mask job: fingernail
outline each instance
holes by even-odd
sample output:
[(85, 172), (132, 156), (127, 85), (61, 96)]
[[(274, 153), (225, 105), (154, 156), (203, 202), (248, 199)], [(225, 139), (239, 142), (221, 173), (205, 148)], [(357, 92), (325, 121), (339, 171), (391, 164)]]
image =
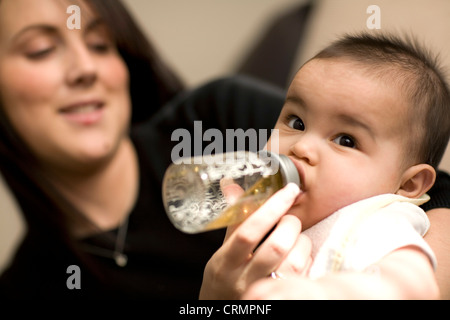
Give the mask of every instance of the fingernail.
[(290, 182), (292, 183), (288, 183), (286, 187), (291, 192), (293, 196), (297, 196), (300, 192), (300, 190), (298, 186), (299, 185), (295, 185), (297, 184)]

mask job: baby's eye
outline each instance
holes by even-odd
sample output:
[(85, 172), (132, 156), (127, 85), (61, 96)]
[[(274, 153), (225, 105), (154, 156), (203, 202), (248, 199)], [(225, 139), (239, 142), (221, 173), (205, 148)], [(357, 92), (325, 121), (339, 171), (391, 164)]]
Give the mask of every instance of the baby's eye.
[(342, 146), (350, 148), (356, 148), (356, 143), (355, 139), (348, 135), (340, 135), (332, 141), (339, 145)]
[(291, 116), (288, 123), (288, 126), (292, 128), (298, 130), (303, 131), (305, 130), (305, 126), (303, 122), (299, 117), (295, 116)]

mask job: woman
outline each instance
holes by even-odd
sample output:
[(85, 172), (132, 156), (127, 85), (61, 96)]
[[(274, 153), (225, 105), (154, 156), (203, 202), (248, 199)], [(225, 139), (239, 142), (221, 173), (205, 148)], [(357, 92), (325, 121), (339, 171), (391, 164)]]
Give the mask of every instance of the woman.
[[(185, 239), (183, 234), (173, 234), (171, 226), (165, 219), (160, 201), (159, 181), (153, 177), (152, 165), (146, 158), (147, 144), (139, 151), (135, 145), (141, 143), (142, 137), (131, 138), (129, 124), (145, 120), (182, 89), (182, 85), (160, 60), (119, 1), (80, 1), (81, 30), (67, 29), (67, 8), (71, 3), (63, 1), (0, 0), (0, 97), (0, 169), (19, 203), (27, 223), (27, 233), (11, 264), (0, 277), (1, 292), (9, 297), (19, 296), (62, 297), (91, 297), (123, 295), (145, 297), (196, 297), (204, 261), (210, 253), (198, 252), (199, 260), (187, 263), (184, 255), (177, 256), (179, 243), (185, 243), (185, 255), (198, 247), (204, 239)], [(67, 270), (70, 265), (78, 265), (81, 271), (81, 290), (69, 290), (66, 281), (70, 275)], [(169, 254), (161, 244), (167, 240), (177, 245)], [(152, 222), (152, 211), (158, 216)], [(128, 221), (130, 211), (133, 218)]]

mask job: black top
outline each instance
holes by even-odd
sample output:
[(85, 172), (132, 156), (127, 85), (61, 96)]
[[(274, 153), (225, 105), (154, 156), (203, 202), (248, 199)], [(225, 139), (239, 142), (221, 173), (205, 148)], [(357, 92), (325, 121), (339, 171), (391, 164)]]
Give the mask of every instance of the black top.
[(428, 193), (432, 199), (423, 205), (422, 204), (422, 208), (426, 211), (437, 208), (450, 208), (450, 177), (448, 173), (440, 171), (437, 174), (436, 182), (435, 183)]
[[(134, 126), (130, 134), (138, 154), (140, 171), (140, 187), (137, 201), (130, 215), (124, 252), (128, 257), (128, 264), (124, 267), (117, 266), (111, 257), (117, 234), (117, 229), (80, 241), (87, 249), (79, 256), (49, 230), (29, 229), (11, 264), (0, 277), (0, 296), (8, 297), (69, 298), (122, 298), (159, 299), (197, 299), (206, 262), (222, 243), (224, 231), (220, 230), (194, 235), (183, 234), (172, 226), (163, 209), (161, 194), (162, 177), (171, 160), (171, 150), (180, 141), (170, 141), (173, 130), (184, 128), (193, 135), (194, 121), (201, 120), (202, 132), (215, 127), (223, 132), (227, 129), (273, 129), (284, 100), (284, 92), (246, 78), (230, 78), (212, 82), (195, 90), (181, 94), (147, 122)], [(432, 195), (436, 194), (438, 205), (449, 206), (449, 175), (441, 174)], [(80, 289), (68, 289), (67, 282), (73, 274), (66, 269), (72, 264), (80, 267)], [(211, 142), (204, 140), (201, 150)], [(225, 141), (223, 150), (227, 151)]]

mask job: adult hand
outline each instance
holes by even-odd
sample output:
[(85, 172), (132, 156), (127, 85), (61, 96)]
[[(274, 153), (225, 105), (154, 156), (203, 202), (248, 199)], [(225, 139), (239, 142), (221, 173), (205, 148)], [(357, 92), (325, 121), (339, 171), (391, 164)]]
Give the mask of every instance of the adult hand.
[[(229, 228), (223, 245), (212, 257), (206, 266), (200, 295), (200, 299), (238, 299), (248, 288), (255, 281), (268, 276), (275, 271), (283, 274), (292, 273), (303, 273), (309, 265), (311, 244), (308, 238), (301, 234), (301, 221), (293, 215), (285, 215), (295, 200), (300, 191), (297, 185), (289, 184), (276, 193), (262, 206), (241, 224)], [(274, 229), (263, 243), (260, 243), (273, 227)]]

